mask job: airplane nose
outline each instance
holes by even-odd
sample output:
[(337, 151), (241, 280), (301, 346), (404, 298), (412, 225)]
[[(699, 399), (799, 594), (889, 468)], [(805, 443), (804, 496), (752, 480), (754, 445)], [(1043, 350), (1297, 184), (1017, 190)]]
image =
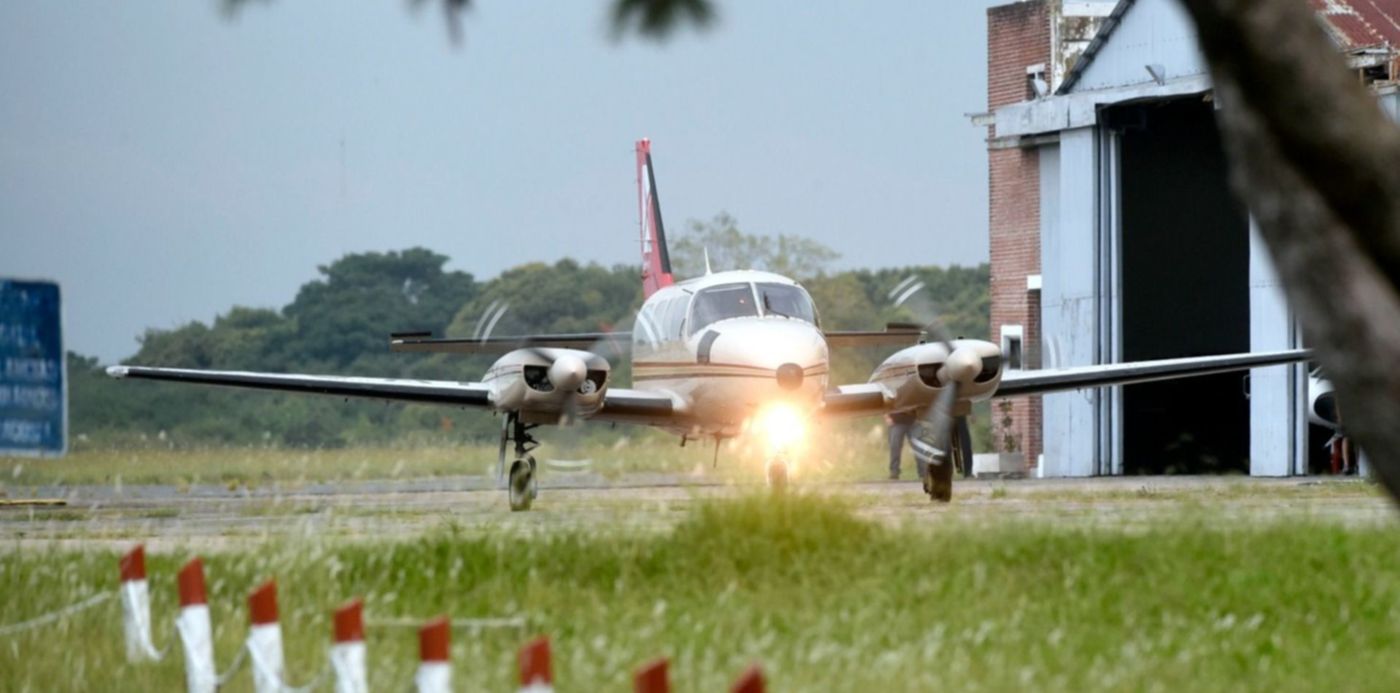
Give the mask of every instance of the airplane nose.
[(779, 387), (788, 390), (794, 390), (799, 388), (802, 384), (804, 375), (802, 367), (793, 363), (785, 363), (776, 370), (776, 377)]
[(548, 380), (554, 387), (556, 391), (571, 392), (577, 389), (582, 383), (586, 375), (586, 366), (581, 358), (570, 354), (566, 354), (556, 359), (548, 369)]

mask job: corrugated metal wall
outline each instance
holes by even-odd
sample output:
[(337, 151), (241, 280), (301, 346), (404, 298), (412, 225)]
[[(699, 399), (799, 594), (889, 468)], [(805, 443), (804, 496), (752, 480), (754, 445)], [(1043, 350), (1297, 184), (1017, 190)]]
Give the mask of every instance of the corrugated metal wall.
[(1205, 62), (1198, 48), (1193, 25), (1185, 11), (1176, 0), (1137, 0), (1081, 75), (1073, 90), (1077, 92), (1117, 88), (1154, 82), (1154, 76), (1147, 70), (1147, 65), (1161, 65), (1164, 79), (1169, 80), (1208, 73)]

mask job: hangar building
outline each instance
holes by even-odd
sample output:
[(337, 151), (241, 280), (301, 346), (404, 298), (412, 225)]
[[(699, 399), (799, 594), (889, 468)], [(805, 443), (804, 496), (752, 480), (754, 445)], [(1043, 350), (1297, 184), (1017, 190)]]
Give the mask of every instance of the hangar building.
[[(992, 329), (1013, 367), (1052, 367), (1298, 347), (1299, 332), (1250, 217), (1228, 192), (1226, 165), (1214, 117), (1213, 90), (1191, 21), (1177, 0), (1122, 0), (1111, 2), (1024, 0), (988, 10), (988, 112), (972, 118), (988, 130)], [(1263, 476), (1305, 475), (1325, 461), (1324, 438), (1310, 437), (1306, 417), (1306, 371), (1301, 366), (1014, 400), (993, 414), (994, 440), (1004, 448), (1017, 447), (1043, 476), (1234, 472)], [(1400, 113), (1400, 0), (1298, 0), (1310, 2), (1347, 61), (1394, 118)]]

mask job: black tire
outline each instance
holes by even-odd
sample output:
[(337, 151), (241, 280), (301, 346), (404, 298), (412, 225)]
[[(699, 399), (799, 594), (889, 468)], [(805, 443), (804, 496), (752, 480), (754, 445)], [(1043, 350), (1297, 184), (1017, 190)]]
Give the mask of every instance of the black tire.
[(535, 497), (533, 490), (534, 482), (534, 466), (525, 460), (517, 460), (511, 465), (508, 484), (508, 497), (511, 511), (524, 511), (529, 510)]
[(782, 492), (786, 488), (788, 480), (788, 466), (786, 462), (781, 460), (771, 461), (767, 466), (767, 479), (769, 487), (775, 492)]
[(950, 460), (945, 459), (932, 461), (928, 466), (928, 475), (925, 482), (925, 489), (933, 502), (950, 502), (952, 495), (953, 465)]

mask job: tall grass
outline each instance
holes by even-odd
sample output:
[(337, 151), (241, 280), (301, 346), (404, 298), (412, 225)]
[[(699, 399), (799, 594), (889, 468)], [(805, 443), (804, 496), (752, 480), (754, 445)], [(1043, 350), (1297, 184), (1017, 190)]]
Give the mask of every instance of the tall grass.
[[(669, 655), (678, 691), (721, 690), (747, 663), (762, 661), (775, 690), (1083, 690), (1395, 690), (1400, 684), (1400, 535), (1391, 527), (1350, 528), (1314, 521), (1265, 524), (1225, 523), (1206, 511), (1136, 532), (1009, 521), (939, 523), (943, 514), (923, 514), (924, 522), (889, 525), (862, 521), (838, 499), (796, 493), (700, 503), (671, 531), (590, 535), (577, 531), (464, 532), (449, 527), (410, 541), (341, 543), (311, 539), (288, 540), (207, 557), (219, 664), (230, 662), (246, 629), (245, 593), (264, 577), (279, 577), (291, 680), (300, 684), (324, 665), (330, 610), (344, 598), (365, 595), (369, 619), (521, 615), (528, 620), (526, 631), (454, 632), (454, 677), (460, 690), (513, 690), (514, 650), (530, 635), (547, 632), (554, 640), (559, 691), (626, 690), (633, 666), (657, 655)], [(178, 654), (158, 664), (125, 664), (114, 601), (67, 622), (0, 642), (0, 690), (174, 689), (182, 685)], [(13, 623), (115, 586), (115, 552), (10, 551), (0, 564), (0, 623)], [(371, 685), (378, 690), (401, 690), (411, 678), (416, 653), (413, 629), (370, 626)], [(158, 641), (171, 636), (175, 573), (185, 553), (149, 559)], [(237, 688), (249, 686), (246, 671), (236, 678)]]

